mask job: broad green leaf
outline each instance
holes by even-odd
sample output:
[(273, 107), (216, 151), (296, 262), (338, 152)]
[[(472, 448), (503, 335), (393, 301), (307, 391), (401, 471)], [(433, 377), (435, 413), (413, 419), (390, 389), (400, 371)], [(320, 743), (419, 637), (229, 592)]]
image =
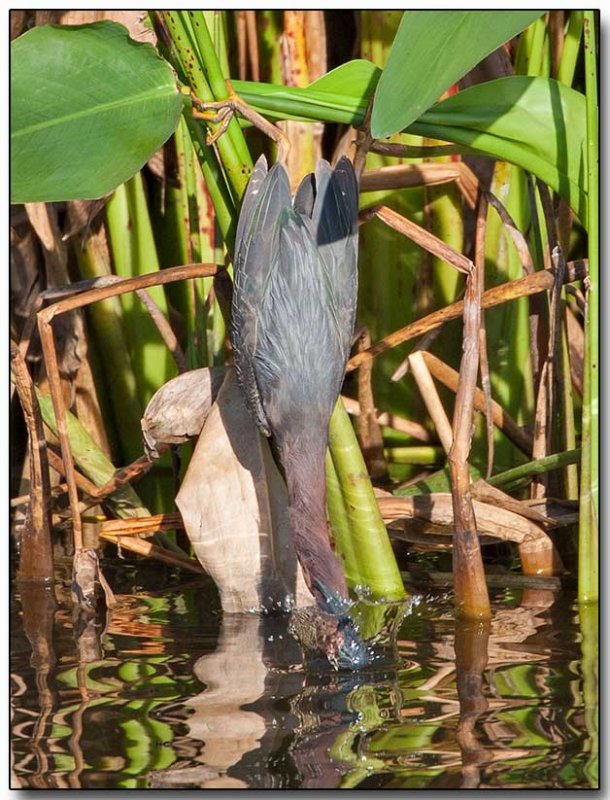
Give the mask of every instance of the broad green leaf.
[(11, 46), (11, 202), (89, 199), (101, 197), (135, 174), (175, 130), (183, 105), (183, 98), (178, 89), (173, 71), (151, 46), (130, 40), (126, 27), (105, 21), (89, 25), (36, 27), (15, 40)]
[(446, 99), (425, 112), (408, 130), (430, 138), (440, 139), (466, 146), (470, 150), (515, 164), (539, 177), (567, 200), (583, 222), (586, 220), (586, 157), (585, 144), (586, 136), (585, 99), (582, 94), (555, 81), (540, 77), (512, 76), (476, 85)]
[(377, 88), (371, 119), (371, 133), (376, 138), (387, 137), (409, 126), (449, 88), (491, 52), (516, 35), (539, 17), (543, 11), (462, 11), (429, 10), (404, 12), (387, 64)]

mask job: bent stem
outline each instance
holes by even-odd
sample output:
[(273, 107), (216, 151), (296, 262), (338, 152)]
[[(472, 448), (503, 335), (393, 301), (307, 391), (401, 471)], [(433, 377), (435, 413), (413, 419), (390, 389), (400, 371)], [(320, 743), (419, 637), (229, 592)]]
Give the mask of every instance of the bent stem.
[(460, 367), (460, 381), (457, 393), (453, 423), (453, 443), (448, 457), (451, 481), (454, 519), (453, 552), (453, 568), (456, 611), (460, 616), (470, 619), (488, 619), (491, 615), (491, 609), (478, 537), (470, 486), (470, 472), (468, 460), (472, 442), (472, 429), (475, 393), (479, 363), (479, 336), (481, 313), (482, 282), (479, 278), (479, 270), (483, 272), (485, 265), (485, 238), (487, 202), (483, 194), (480, 199), (476, 223), (475, 266), (467, 278), (464, 305), (463, 354)]
[[(350, 578), (371, 592), (372, 599), (399, 600), (405, 598), (405, 590), (386, 529), (380, 513), (363, 457), (361, 452), (349, 417), (340, 399), (331, 418), (329, 436), (330, 455), (341, 490), (343, 502), (349, 526), (349, 539), (344, 534), (345, 526), (333, 525), (336, 540), (337, 550), (355, 572)], [(337, 495), (331, 473), (331, 486), (327, 490), (331, 498)]]

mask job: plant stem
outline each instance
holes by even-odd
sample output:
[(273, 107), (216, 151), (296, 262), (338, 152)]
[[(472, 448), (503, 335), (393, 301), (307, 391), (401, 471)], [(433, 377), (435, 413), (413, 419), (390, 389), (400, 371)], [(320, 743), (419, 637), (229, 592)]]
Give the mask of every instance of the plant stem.
[(557, 80), (568, 86), (572, 86), (576, 64), (580, 48), (580, 44), (582, 35), (584, 15), (582, 11), (578, 10), (572, 10), (570, 14), (567, 31), (565, 36), (559, 69), (557, 76)]
[(378, 507), (362, 455), (348, 414), (339, 399), (331, 419), (329, 441), (331, 457), (342, 492), (351, 532), (351, 545), (357, 564), (358, 574), (364, 578), (363, 585), (372, 591), (373, 599), (398, 600), (405, 597), (404, 587), (389, 538)]
[(443, 456), (444, 452), (442, 447), (422, 446), (405, 447), (399, 446), (397, 447), (386, 447), (384, 451), (386, 457), (389, 461), (410, 464), (415, 464), (428, 466), (432, 466), (443, 461)]
[(326, 460), (326, 483), (328, 512), (337, 553), (341, 557), (346, 578), (349, 589), (353, 590), (356, 586), (364, 584), (364, 578), (360, 573), (357, 559), (354, 552), (349, 519), (346, 508), (341, 487), (330, 451), (327, 449)]
[(524, 479), (536, 474), (542, 474), (554, 469), (558, 469), (572, 464), (576, 464), (580, 461), (581, 455), (581, 451), (578, 449), (566, 451), (562, 453), (554, 454), (541, 458), (502, 472), (490, 477), (487, 482), (495, 486), (505, 486), (510, 483)]
[[(103, 370), (104, 384), (107, 388), (117, 426), (121, 434), (119, 438), (122, 458), (127, 462), (131, 462), (142, 454), (142, 437), (140, 428), (141, 408), (138, 397), (136, 381), (124, 334), (124, 318), (119, 298), (112, 297), (90, 306), (87, 311), (92, 330), (98, 344)], [(78, 238), (74, 248), (78, 262), (81, 276), (85, 279), (97, 278), (111, 274), (109, 259), (103, 229), (89, 235), (84, 243)]]
[(598, 417), (599, 403), (598, 346), (599, 312), (598, 307), (599, 239), (598, 197), (599, 189), (598, 160), (598, 130), (597, 71), (595, 25), (594, 11), (584, 11), (584, 41), (587, 129), (587, 178), (588, 196), (587, 213), (589, 272), (585, 324), (585, 353), (582, 432), (582, 455), (579, 538), (579, 599), (581, 603), (596, 602), (598, 598), (598, 535), (599, 501), (598, 468), (599, 464), (599, 422)]

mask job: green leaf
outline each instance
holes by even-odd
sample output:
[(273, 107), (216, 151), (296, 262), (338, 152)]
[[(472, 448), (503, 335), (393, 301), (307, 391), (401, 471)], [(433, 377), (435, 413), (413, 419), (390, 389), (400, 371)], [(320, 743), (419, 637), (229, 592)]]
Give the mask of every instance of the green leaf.
[(371, 118), (371, 133), (376, 138), (387, 137), (409, 126), (449, 88), (494, 50), (517, 34), (540, 16), (542, 11), (427, 11), (406, 11), (402, 19), (385, 69), (378, 85)]
[(582, 94), (553, 80), (538, 77), (512, 76), (480, 84), (458, 93), (435, 105), (408, 127), (410, 132), (467, 146), (469, 150), (516, 164), (540, 178), (567, 200), (583, 222), (586, 218), (586, 157), (585, 144), (586, 130), (585, 99)]
[(364, 59), (356, 59), (336, 68), (305, 88), (288, 87), (247, 81), (233, 80), (232, 84), (236, 92), (248, 103), (265, 116), (276, 119), (318, 120), (348, 124), (359, 124), (363, 121), (371, 93), (373, 93), (382, 71), (371, 62)]
[(175, 130), (183, 105), (183, 98), (178, 89), (174, 73), (150, 45), (130, 40), (127, 29), (116, 23), (105, 21), (83, 26), (39, 26), (18, 38), (11, 44), (11, 202), (19, 202), (98, 198), (111, 191), (136, 173)]

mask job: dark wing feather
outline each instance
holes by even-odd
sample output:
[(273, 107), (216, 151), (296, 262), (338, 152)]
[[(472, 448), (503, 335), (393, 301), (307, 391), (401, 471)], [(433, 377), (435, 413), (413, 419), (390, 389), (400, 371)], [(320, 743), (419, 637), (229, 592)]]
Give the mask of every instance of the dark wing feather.
[(316, 171), (316, 198), (312, 214), (312, 222), (319, 250), (327, 266), (342, 333), (343, 358), (346, 363), (349, 354), (355, 324), (358, 278), (357, 268), (358, 248), (358, 185), (352, 164), (346, 157), (342, 157), (333, 171), (326, 161), (319, 161)]
[(244, 195), (240, 211), (237, 228), (235, 242), (235, 247), (236, 253), (239, 253), (241, 243), (244, 242), (246, 232), (250, 229), (253, 215), (259, 196), (260, 188), (268, 173), (268, 168), (265, 156), (261, 155), (257, 161), (254, 168)]
[(269, 437), (271, 430), (262, 404), (254, 367), (254, 361), (260, 329), (259, 315), (270, 273), (277, 264), (277, 221), (282, 210), (291, 204), (290, 190), (287, 175), (283, 166), (277, 164), (268, 171), (264, 159), (259, 159), (247, 188), (244, 198), (236, 235), (234, 286), (231, 333), (237, 377), (249, 407), (260, 429)]
[(315, 202), (316, 192), (316, 183), (314, 173), (310, 173), (303, 178), (294, 197), (293, 206), (295, 212), (299, 215), (307, 217), (311, 219)]

